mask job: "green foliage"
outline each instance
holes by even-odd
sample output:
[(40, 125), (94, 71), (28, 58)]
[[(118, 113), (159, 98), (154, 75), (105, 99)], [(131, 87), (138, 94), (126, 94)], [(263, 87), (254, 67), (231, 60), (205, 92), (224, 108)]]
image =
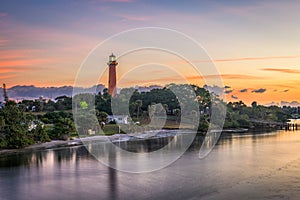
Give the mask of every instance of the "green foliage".
[(48, 130), (48, 134), (50, 139), (68, 139), (70, 136), (75, 134), (76, 132), (75, 125), (73, 121), (73, 117), (72, 113), (63, 111), (58, 111), (60, 112), (49, 112), (40, 117), (40, 120), (46, 124), (52, 124)]
[(227, 105), (227, 110), (225, 124), (224, 123), (224, 128), (234, 128), (241, 127), (248, 128), (252, 126), (251, 120), (252, 121), (273, 122), (287, 122), (291, 115), (283, 111), (283, 109), (277, 106), (271, 106), (267, 107), (267, 106), (258, 105), (256, 101), (252, 102), (251, 107), (246, 106), (242, 101), (238, 101), (240, 102), (229, 102)]
[(104, 122), (106, 123), (108, 120), (108, 114), (105, 112), (96, 110), (96, 115), (99, 123)]
[(72, 120), (68, 118), (59, 118), (55, 121), (54, 126), (54, 127), (49, 133), (49, 135), (51, 139), (61, 139), (66, 140), (70, 137), (69, 136), (76, 132), (75, 126), (73, 120)]
[(35, 128), (30, 131), (30, 133), (32, 137), (33, 141), (38, 142), (45, 142), (50, 141), (50, 137), (48, 136), (48, 132), (44, 126), (43, 124), (38, 121), (34, 122), (36, 123), (36, 128)]
[(99, 128), (99, 123), (97, 117), (96, 118), (95, 114), (88, 112), (81, 112), (83, 113), (78, 113), (75, 119), (76, 120), (76, 124), (80, 135), (87, 135), (89, 129), (93, 129), (94, 130)]
[(80, 104), (81, 109), (83, 109), (84, 110), (88, 108), (88, 103), (85, 101), (81, 101)]
[(207, 131), (209, 126), (209, 122), (205, 119), (203, 117), (201, 118), (200, 119), (199, 126), (198, 127), (198, 131), (202, 132), (206, 132)]
[[(44, 142), (50, 139), (66, 139), (77, 134), (73, 119), (73, 114), (69, 111), (73, 106), (76, 117), (79, 132), (87, 135), (90, 129), (94, 130), (99, 133), (99, 123), (103, 122), (107, 122), (108, 115), (112, 115), (111, 104), (113, 104), (114, 114), (122, 114), (129, 113), (133, 119), (145, 124), (149, 122), (153, 113), (167, 113), (167, 119), (177, 125), (181, 122), (181, 115), (185, 114), (193, 119), (198, 117), (193, 117), (200, 113), (199, 131), (207, 131), (210, 121), (213, 127), (220, 128), (216, 126), (221, 123), (225, 116), (224, 128), (248, 128), (253, 126), (253, 121), (276, 122), (286, 122), (295, 112), (293, 108), (289, 107), (281, 108), (277, 106), (272, 106), (268, 107), (260, 105), (255, 101), (249, 106), (245, 105), (242, 101), (225, 103), (218, 99), (217, 95), (211, 95), (206, 89), (193, 85), (182, 85), (170, 84), (163, 88), (159, 89), (154, 89), (148, 92), (139, 92), (133, 88), (126, 88), (121, 90), (117, 97), (112, 99), (107, 89), (96, 95), (89, 93), (85, 93), (79, 94), (73, 97), (61, 96), (52, 101), (45, 102), (41, 101), (24, 100), (18, 104), (11, 101), (7, 102), (4, 108), (0, 110), (0, 148), (21, 148), (37, 142)], [(104, 127), (105, 134), (113, 134), (117, 132), (118, 125), (111, 124)], [(210, 119), (211, 115), (217, 116), (213, 123)], [(29, 125), (34, 123), (34, 128), (30, 129)], [(191, 101), (196, 102), (196, 107)], [(215, 109), (211, 110), (212, 104)], [(222, 112), (226, 108), (227, 112)], [(185, 113), (187, 109), (190, 113)]]
[(34, 143), (34, 140), (32, 138), (28, 129), (29, 121), (26, 116), (26, 115), (22, 110), (18, 108), (17, 104), (14, 102), (10, 101), (8, 102), (7, 102), (4, 108), (0, 110), (1, 129), (0, 136), (0, 142), (1, 148), (21, 148), (29, 145)]
[[(55, 99), (56, 101), (56, 102), (54, 105), (50, 100), (50, 105), (51, 105), (55, 107), (55, 110), (68, 110), (72, 109), (72, 98), (64, 95), (65, 96), (60, 96)], [(52, 107), (50, 106), (50, 109), (52, 109)], [(47, 111), (51, 111), (52, 110), (49, 110)], [(49, 103), (49, 102), (47, 103), (48, 105)]]

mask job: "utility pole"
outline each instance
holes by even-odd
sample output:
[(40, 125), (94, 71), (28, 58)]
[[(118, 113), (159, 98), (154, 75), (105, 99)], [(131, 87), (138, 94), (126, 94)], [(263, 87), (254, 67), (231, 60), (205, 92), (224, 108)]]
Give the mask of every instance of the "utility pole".
[(6, 88), (6, 84), (4, 82), (3, 85), (3, 95), (5, 103), (7, 103), (9, 100), (7, 94)]

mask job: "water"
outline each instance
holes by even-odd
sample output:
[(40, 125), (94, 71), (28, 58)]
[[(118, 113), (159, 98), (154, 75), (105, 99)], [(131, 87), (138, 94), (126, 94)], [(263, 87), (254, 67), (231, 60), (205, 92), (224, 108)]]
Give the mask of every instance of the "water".
[(299, 199), (300, 195), (300, 131), (279, 132), (260, 134), (228, 135), (222, 138), (209, 156), (202, 160), (197, 159), (202, 138), (199, 138), (181, 158), (171, 165), (161, 170), (149, 173), (139, 174), (133, 174), (117, 171), (101, 164), (90, 155), (83, 146), (35, 152), (29, 152), (11, 156), (0, 157), (0, 200), (13, 199), (62, 199), (66, 200), (71, 199), (128, 199), (132, 200), (139, 199), (215, 199)]

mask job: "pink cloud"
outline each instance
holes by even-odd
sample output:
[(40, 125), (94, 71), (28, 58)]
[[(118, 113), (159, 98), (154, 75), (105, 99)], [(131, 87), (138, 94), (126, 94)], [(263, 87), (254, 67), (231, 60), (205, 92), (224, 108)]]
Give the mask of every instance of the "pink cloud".
[(2, 39), (0, 39), (0, 46), (5, 46), (3, 45), (7, 44), (8, 40)]
[(120, 15), (122, 16), (118, 16), (122, 18), (122, 21), (149, 21), (150, 19), (150, 17), (146, 16), (140, 16), (126, 15)]
[(100, 0), (100, 2), (107, 2), (120, 3), (132, 3), (135, 1), (133, 0)]
[(0, 17), (4, 17), (8, 15), (7, 13), (2, 13), (4, 12), (0, 13)]
[(112, 2), (116, 2), (127, 3), (131, 3), (135, 1), (133, 0), (109, 0), (108, 1)]

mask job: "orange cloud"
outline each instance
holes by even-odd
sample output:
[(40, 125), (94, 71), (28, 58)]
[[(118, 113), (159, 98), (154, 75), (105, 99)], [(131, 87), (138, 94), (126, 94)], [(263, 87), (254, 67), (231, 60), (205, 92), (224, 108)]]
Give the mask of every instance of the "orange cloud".
[(281, 59), (299, 58), (300, 58), (300, 55), (290, 55), (288, 56), (275, 56), (259, 57), (249, 57), (235, 58), (219, 59), (212, 60), (215, 62), (225, 62), (242, 61), (247, 61), (264, 60)]
[(55, 62), (54, 60), (50, 59), (24, 59), (22, 60), (14, 60), (4, 61), (0, 61), (0, 70), (3, 67), (14, 67), (29, 66), (43, 64), (48, 63)]
[(300, 70), (292, 69), (275, 68), (263, 68), (260, 70), (267, 71), (271, 71), (278, 72), (287, 73), (296, 74), (300, 74)]
[[(200, 63), (215, 62), (231, 62), (246, 61), (250, 61), (265, 60), (282, 59), (293, 59), (300, 58), (300, 55), (290, 55), (286, 56), (275, 56), (257, 57), (249, 57), (231, 58), (220, 59), (204, 60), (194, 60), (190, 62), (192, 63)], [(177, 60), (178, 61), (169, 62), (169, 64), (180, 64), (187, 63), (187, 61)]]
[[(255, 76), (238, 74), (222, 74), (221, 75), (217, 75), (197, 76), (182, 76), (184, 77), (178, 76), (162, 76), (158, 78), (154, 77), (150, 77), (147, 79), (143, 78), (137, 79), (137, 77), (133, 78), (132, 80), (128, 79), (121, 81), (121, 82), (127, 86), (130, 85), (138, 85), (144, 83), (152, 82), (153, 83), (162, 83), (166, 84), (171, 83), (178, 83), (183, 81), (184, 79), (188, 82), (199, 81), (203, 81), (204, 83), (204, 79), (217, 79), (219, 78), (231, 80), (230, 79), (240, 80), (251, 79), (251, 80), (264, 79), (264, 77)], [(106, 83), (107, 81), (106, 77), (101, 79), (101, 82)]]
[(0, 75), (0, 79), (3, 80), (4, 79), (8, 79), (16, 77), (18, 75)]
[(19, 71), (24, 71), (32, 69), (34, 69), (34, 67), (29, 67), (25, 66), (21, 67), (14, 66), (10, 67), (0, 67), (0, 73), (9, 73)]
[[(253, 80), (258, 79), (262, 79), (265, 77), (255, 76), (250, 75), (236, 74), (222, 74), (220, 75), (222, 79), (255, 79)], [(209, 76), (204, 76), (204, 78), (217, 78), (220, 76), (218, 75), (207, 75)]]
[[(19, 58), (23, 58), (27, 57), (28, 58), (29, 56), (34, 57), (31, 55), (38, 53), (38, 50), (28, 49), (8, 49), (4, 50), (0, 50), (0, 60), (5, 60)], [(8, 40), (4, 40), (2, 41), (8, 42)], [(0, 42), (1, 44), (1, 40), (0, 38)]]

